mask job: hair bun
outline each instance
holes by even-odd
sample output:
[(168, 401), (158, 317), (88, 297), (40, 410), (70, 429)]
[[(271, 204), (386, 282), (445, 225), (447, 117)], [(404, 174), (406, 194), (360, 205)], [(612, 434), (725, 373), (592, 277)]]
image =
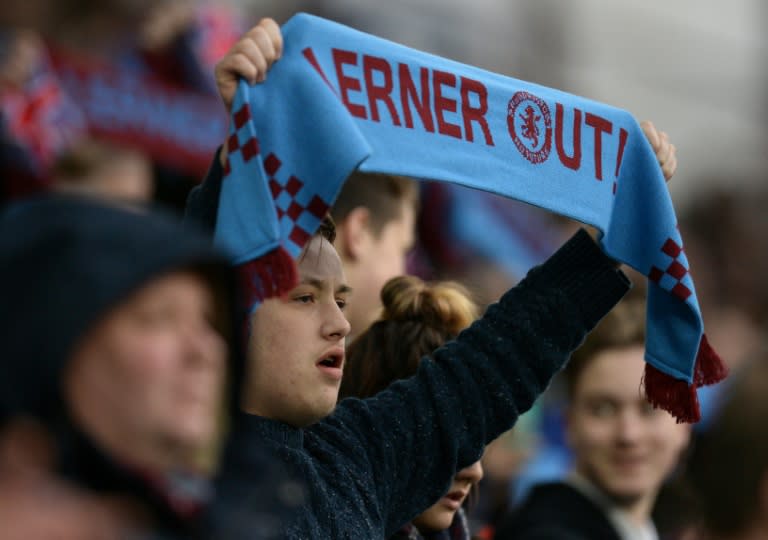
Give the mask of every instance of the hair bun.
[(429, 284), (414, 276), (399, 276), (387, 282), (380, 293), (383, 306), (381, 319), (395, 321), (413, 321), (437, 329), (450, 335), (455, 335), (474, 321), (478, 315), (478, 311), (467, 290), (456, 282), (441, 282), (437, 284)]

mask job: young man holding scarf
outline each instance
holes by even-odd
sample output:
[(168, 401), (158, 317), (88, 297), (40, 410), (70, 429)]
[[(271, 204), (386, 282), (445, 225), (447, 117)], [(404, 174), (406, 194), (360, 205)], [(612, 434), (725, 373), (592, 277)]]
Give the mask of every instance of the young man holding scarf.
[[(579, 232), (554, 255), (490, 308), (482, 319), (433, 355), (434, 362), (425, 363), (415, 377), (397, 384), (373, 398), (336, 403), (344, 362), (344, 341), (351, 328), (344, 315), (349, 289), (342, 265), (327, 233), (311, 236), (298, 258), (298, 286), (276, 297), (266, 298), (248, 319), (248, 367), (242, 404), (246, 417), (235, 435), (230, 462), (241, 464), (223, 478), (241, 477), (249, 448), (255, 441), (264, 442), (304, 475), (309, 492), (306, 508), (285, 531), (288, 538), (364, 538), (387, 537), (442, 495), (456, 471), (478, 460), (485, 445), (514, 424), (519, 414), (527, 410), (585, 336), (630, 287), (627, 278), (584, 231)], [(216, 77), (222, 99), (229, 110), (240, 76), (252, 83), (265, 80), (270, 65), (280, 57), (283, 46), (279, 27), (266, 18), (231, 49), (217, 66)], [(187, 210), (192, 217), (217, 218), (218, 188), (213, 199), (203, 187)], [(215, 186), (228, 162), (226, 142), (206, 182)], [(660, 151), (662, 164), (674, 171), (674, 149), (667, 142)], [(258, 470), (251, 475), (255, 483)]]

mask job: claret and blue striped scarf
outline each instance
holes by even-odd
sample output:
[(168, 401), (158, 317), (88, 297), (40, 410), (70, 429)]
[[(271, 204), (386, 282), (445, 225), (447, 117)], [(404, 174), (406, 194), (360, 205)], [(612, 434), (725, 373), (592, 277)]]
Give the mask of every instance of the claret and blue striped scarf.
[(721, 380), (727, 372), (704, 335), (703, 321), (671, 200), (658, 162), (637, 121), (625, 111), (567, 93), (507, 77), (411, 49), (314, 16), (299, 13), (284, 25), (284, 55), (270, 70), (266, 83), (251, 86), (241, 82), (234, 102), (228, 144), (230, 155), (222, 188), (216, 238), (234, 254), (235, 262), (248, 277), (251, 305), (288, 290), (296, 283), (294, 261), (333, 203), (346, 177), (355, 169), (461, 184), (530, 203), (596, 227), (602, 233), (601, 246), (608, 255), (640, 271), (649, 281), (647, 324), (645, 389), (650, 401), (684, 421), (698, 421), (700, 414), (695, 388)]

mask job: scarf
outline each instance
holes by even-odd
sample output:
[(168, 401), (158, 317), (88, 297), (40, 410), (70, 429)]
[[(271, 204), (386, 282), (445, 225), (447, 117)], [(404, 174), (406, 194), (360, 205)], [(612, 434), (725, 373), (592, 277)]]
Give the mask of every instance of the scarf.
[(214, 95), (202, 91), (174, 86), (154, 74), (139, 56), (129, 50), (112, 64), (59, 50), (51, 50), (53, 67), (59, 78), (63, 89), (81, 109), (91, 135), (118, 145), (134, 148), (143, 152), (156, 163), (191, 176), (203, 176), (210, 162), (210, 149), (218, 144), (226, 134), (222, 121), (221, 105)]
[(46, 51), (41, 51), (31, 76), (22, 86), (18, 88), (0, 84), (0, 168), (3, 172), (4, 179), (9, 185), (7, 195), (16, 197), (48, 189), (51, 181), (50, 171), (56, 160), (76, 141), (83, 137), (87, 130), (86, 122), (79, 108), (61, 87), (61, 82), (52, 68)]
[(234, 101), (228, 146), (230, 153), (222, 189), (215, 239), (230, 250), (249, 283), (250, 304), (255, 307), (260, 300), (289, 290), (296, 281), (292, 263), (334, 201), (345, 178), (354, 169), (460, 184), (530, 203), (596, 227), (601, 233), (601, 247), (611, 257), (642, 272), (648, 279), (645, 391), (650, 402), (671, 412), (679, 421), (694, 422), (701, 417), (695, 388), (724, 379), (726, 370), (705, 337), (702, 318), (672, 203), (658, 162), (637, 121), (625, 111), (553, 89), (499, 75), (405, 47), (314, 16), (299, 13), (283, 26), (285, 53), (270, 71), (266, 82), (252, 87), (241, 81)]

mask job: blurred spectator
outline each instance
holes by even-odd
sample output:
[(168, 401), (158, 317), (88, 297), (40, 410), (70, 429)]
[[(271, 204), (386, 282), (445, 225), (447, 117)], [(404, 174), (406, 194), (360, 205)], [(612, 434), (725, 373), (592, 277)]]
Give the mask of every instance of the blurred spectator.
[(659, 536), (650, 518), (653, 504), (661, 485), (676, 465), (689, 440), (690, 426), (678, 424), (665, 410), (653, 409), (641, 393), (641, 382), (644, 368), (645, 300), (643, 294), (625, 299), (604, 319), (576, 352), (564, 371), (569, 402), (565, 413), (567, 438), (575, 456), (572, 474), (563, 482), (544, 484), (534, 487), (527, 498), (500, 527), (496, 536), (500, 540), (516, 538), (651, 539)]
[[(11, 60), (0, 63), (0, 79), (16, 78), (16, 86), (0, 83), (0, 166), (4, 183), (2, 196), (6, 199), (49, 189), (53, 181), (52, 167), (57, 159), (85, 136), (143, 153), (152, 164), (153, 198), (180, 211), (189, 191), (208, 169), (210, 151), (225, 136), (227, 121), (220, 108), (212, 75), (214, 62), (234, 43), (241, 30), (239, 13), (228, 3), (203, 0), (163, 0), (159, 2), (124, 0), (95, 1), (91, 0), (33, 1), (29, 8), (13, 0), (10, 11), (2, 17), (0, 51)], [(31, 31), (38, 33), (32, 55), (29, 46), (19, 47), (14, 44)]]
[[(1, 531), (20, 530), (18, 538), (40, 538), (52, 526), (48, 518), (61, 517), (63, 527), (110, 531), (112, 526), (174, 538), (205, 537), (201, 520), (214, 494), (212, 482), (225, 425), (234, 423), (239, 403), (239, 386), (231, 383), (227, 397), (225, 380), (239, 381), (242, 367), (231, 325), (234, 310), (228, 261), (203, 238), (186, 231), (168, 218), (115, 208), (78, 198), (52, 197), (20, 203), (8, 208), (0, 220), (0, 334), (5, 348), (0, 368), (0, 469), (0, 494), (3, 517), (12, 516), (13, 529), (4, 525)], [(248, 538), (273, 538), (278, 525), (259, 522), (262, 513), (273, 512), (271, 522), (279, 522), (283, 505), (278, 496), (282, 480), (275, 467), (265, 467), (255, 447), (250, 452), (271, 489), (249, 483), (259, 494), (234, 501), (228, 486), (221, 486), (234, 525), (250, 530)], [(58, 512), (33, 521), (35, 506), (43, 512), (52, 504)], [(90, 533), (73, 538), (122, 538), (126, 536)], [(244, 538), (234, 533), (223, 538)]]
[(59, 78), (51, 68), (48, 55), (42, 39), (36, 32), (30, 30), (0, 29), (0, 173), (0, 201), (49, 190), (52, 182), (50, 171), (56, 161), (70, 146), (83, 138), (87, 131), (85, 120), (80, 109), (62, 88)]
[[(151, 526), (183, 532), (207, 496), (205, 477), (196, 471), (201, 454), (213, 450), (227, 369), (226, 320), (229, 304), (224, 279), (229, 275), (225, 258), (212, 250), (204, 240), (185, 233), (170, 222), (73, 199), (52, 199), (24, 203), (8, 210), (0, 226), (3, 307), (0, 316), (5, 352), (1, 367), (0, 399), (9, 417), (6, 428), (13, 435), (21, 418), (32, 418), (50, 434), (53, 468), (77, 485), (94, 492), (125, 496), (146, 513)], [(44, 339), (39, 338), (40, 329), (47, 330)], [(10, 442), (25, 440), (10, 436)]]
[(690, 460), (689, 475), (699, 500), (702, 525), (701, 538), (739, 540), (761, 539), (768, 537), (768, 432), (765, 427), (765, 420), (768, 416), (768, 355), (764, 349), (749, 358), (741, 367), (732, 374), (721, 407), (706, 432), (699, 436)]

